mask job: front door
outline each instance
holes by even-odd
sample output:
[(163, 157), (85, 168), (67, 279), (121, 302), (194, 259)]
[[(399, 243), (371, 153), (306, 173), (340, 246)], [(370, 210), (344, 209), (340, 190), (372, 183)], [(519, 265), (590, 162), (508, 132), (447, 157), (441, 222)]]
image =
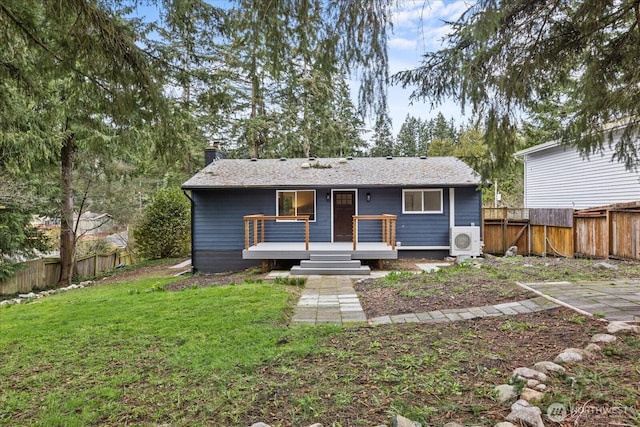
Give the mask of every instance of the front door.
[(353, 217), (356, 213), (356, 208), (355, 203), (356, 195), (355, 191), (335, 191), (333, 194), (333, 216), (334, 242), (349, 242), (353, 240)]

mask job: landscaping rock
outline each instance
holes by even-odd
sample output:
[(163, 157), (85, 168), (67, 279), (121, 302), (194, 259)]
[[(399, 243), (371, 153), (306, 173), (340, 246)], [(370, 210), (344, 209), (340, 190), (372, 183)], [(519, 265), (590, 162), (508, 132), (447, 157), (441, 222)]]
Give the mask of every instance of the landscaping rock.
[(540, 381), (534, 379), (530, 379), (526, 381), (526, 387), (533, 389), (534, 388), (540, 384)]
[(532, 407), (533, 405), (529, 402), (523, 399), (518, 399), (515, 403), (511, 405), (511, 411), (516, 411), (525, 408)]
[(504, 255), (504, 257), (512, 257), (517, 256), (518, 251), (518, 247), (516, 246), (512, 246), (508, 248)]
[(413, 421), (400, 415), (395, 415), (392, 419), (392, 427), (422, 427), (422, 424), (418, 422)]
[(640, 334), (640, 327), (636, 325), (632, 325), (628, 323), (620, 321), (611, 321), (607, 327), (607, 333), (614, 334), (622, 332), (631, 333), (635, 333)]
[(546, 389), (546, 385), (544, 384), (538, 384), (538, 385), (534, 387), (534, 390), (541, 392), (544, 392)]
[(566, 364), (579, 362), (583, 360), (583, 356), (582, 354), (578, 352), (570, 351), (565, 350), (559, 354), (558, 355), (554, 360), (554, 362), (559, 363), (566, 363)]
[(566, 369), (562, 366), (550, 361), (541, 361), (543, 362), (538, 362), (534, 364), (533, 368), (536, 370), (546, 374), (553, 373), (565, 373)]
[(495, 423), (494, 427), (518, 427), (515, 425), (510, 422), (500, 422), (496, 424)]
[(465, 425), (455, 422), (449, 422), (442, 426), (445, 427), (465, 427)]
[[(568, 348), (562, 351), (565, 352), (571, 352), (580, 354), (583, 358), (584, 359), (588, 358), (592, 358), (595, 356), (594, 353), (586, 349), (578, 348)], [(599, 346), (596, 351), (600, 351)]]
[(605, 262), (598, 262), (594, 264), (593, 267), (597, 269), (614, 271), (619, 269), (618, 266)]
[(252, 427), (270, 427), (269, 425), (262, 422), (257, 422), (259, 423), (255, 423), (250, 426)]
[(521, 367), (514, 369), (512, 377), (518, 380), (522, 379), (523, 380), (533, 379), (542, 382), (546, 382), (547, 378), (546, 374), (543, 373), (537, 370), (525, 367)]
[(591, 343), (610, 343), (614, 342), (618, 339), (615, 335), (607, 334), (596, 334), (590, 339)]
[(602, 350), (600, 346), (594, 343), (589, 343), (584, 349), (589, 355), (593, 356), (598, 353), (600, 353)]
[(511, 385), (505, 384), (494, 387), (494, 391), (496, 394), (496, 398), (499, 403), (503, 403), (515, 399), (517, 396), (517, 392), (515, 387)]
[(544, 393), (526, 387), (524, 388), (523, 388), (520, 394), (520, 398), (526, 400), (530, 402), (540, 401), (544, 397)]
[(518, 425), (521, 425), (531, 427), (545, 427), (541, 417), (541, 410), (537, 407), (531, 406), (512, 411), (506, 418), (507, 421), (511, 421)]

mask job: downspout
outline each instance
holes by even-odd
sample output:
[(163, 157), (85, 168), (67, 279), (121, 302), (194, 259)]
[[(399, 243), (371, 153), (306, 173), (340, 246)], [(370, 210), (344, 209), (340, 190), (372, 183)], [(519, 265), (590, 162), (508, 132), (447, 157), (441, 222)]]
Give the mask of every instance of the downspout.
[(190, 208), (191, 222), (190, 226), (191, 230), (191, 272), (193, 275), (196, 271), (194, 264), (194, 235), (195, 237), (194, 230), (194, 213), (195, 203), (186, 190), (183, 190), (183, 194), (189, 199), (190, 203)]

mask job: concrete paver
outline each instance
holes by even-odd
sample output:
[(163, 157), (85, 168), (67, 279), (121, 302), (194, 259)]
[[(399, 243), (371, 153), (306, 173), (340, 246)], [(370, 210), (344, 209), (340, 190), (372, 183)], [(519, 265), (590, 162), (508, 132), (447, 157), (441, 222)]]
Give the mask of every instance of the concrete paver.
[(541, 295), (527, 300), (468, 308), (435, 310), (427, 312), (398, 314), (367, 319), (353, 286), (353, 281), (360, 277), (342, 276), (308, 276), (306, 284), (292, 318), (292, 322), (303, 324), (335, 324), (368, 323), (372, 325), (380, 325), (398, 323), (425, 323), (458, 321), (486, 317), (522, 314), (543, 311), (563, 305), (584, 313), (601, 315), (608, 320), (640, 321), (640, 280), (624, 280), (589, 282), (551, 282), (518, 284)]
[(569, 307), (592, 315), (597, 314), (602, 316), (607, 320), (637, 321), (640, 317), (640, 301), (637, 297), (640, 292), (640, 281), (629, 279), (618, 279), (607, 281), (581, 282), (547, 282), (520, 284), (520, 285), (535, 292), (554, 298), (557, 302)]

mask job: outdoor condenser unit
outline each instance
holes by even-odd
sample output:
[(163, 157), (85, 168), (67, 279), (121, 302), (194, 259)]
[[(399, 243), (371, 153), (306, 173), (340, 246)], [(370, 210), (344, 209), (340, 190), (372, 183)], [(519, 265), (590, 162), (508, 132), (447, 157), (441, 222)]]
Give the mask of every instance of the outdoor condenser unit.
[(453, 256), (465, 255), (470, 256), (480, 256), (481, 252), (480, 227), (476, 226), (459, 226), (457, 227), (452, 227), (450, 231), (450, 255)]

